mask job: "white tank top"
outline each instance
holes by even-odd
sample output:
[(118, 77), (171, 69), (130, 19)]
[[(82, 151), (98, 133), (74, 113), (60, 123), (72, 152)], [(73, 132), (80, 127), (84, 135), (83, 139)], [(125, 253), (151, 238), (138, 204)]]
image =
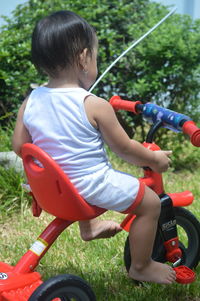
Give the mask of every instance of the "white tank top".
[(100, 132), (92, 126), (87, 117), (84, 106), (84, 101), (87, 96), (92, 94), (81, 88), (54, 88), (40, 87), (34, 90), (33, 90), (29, 97), (24, 114), (24, 123), (32, 138), (33, 143), (40, 147), (50, 155), (60, 166), (69, 177), (71, 179), (84, 176), (103, 169), (109, 164)]
[(97, 206), (113, 210), (122, 211), (128, 208), (132, 203), (138, 192), (139, 186), (138, 180), (127, 174), (113, 170), (105, 152), (103, 140), (100, 132), (92, 126), (87, 117), (84, 106), (84, 101), (87, 96), (92, 94), (81, 88), (58, 88), (54, 89), (45, 87), (40, 87), (32, 91), (28, 99), (23, 118), (24, 123), (32, 138), (33, 143), (41, 148), (49, 154), (60, 166), (67, 175), (83, 197), (90, 203)]

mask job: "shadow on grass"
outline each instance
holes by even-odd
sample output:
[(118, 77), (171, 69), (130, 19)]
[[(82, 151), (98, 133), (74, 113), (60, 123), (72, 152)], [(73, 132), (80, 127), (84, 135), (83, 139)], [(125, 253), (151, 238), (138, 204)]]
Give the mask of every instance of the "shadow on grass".
[[(126, 273), (125, 268), (122, 267), (119, 269), (116, 267), (109, 266), (107, 270), (103, 271), (95, 270), (97, 271), (92, 270), (88, 272), (83, 271), (83, 269), (79, 266), (75, 265), (71, 262), (67, 262), (66, 266), (64, 266), (64, 262), (62, 268), (57, 268), (51, 265), (45, 266), (40, 266), (41, 275), (44, 268), (46, 276), (45, 275), (44, 281), (51, 277), (55, 276), (59, 274), (72, 274), (80, 277), (87, 281), (96, 295), (97, 301), (166, 301), (200, 301), (200, 295), (199, 288), (200, 282), (198, 278), (194, 283), (188, 285), (183, 285), (176, 283), (172, 285), (144, 284), (144, 286), (136, 286), (134, 282), (130, 279), (128, 277)], [(200, 267), (198, 267), (197, 272), (199, 275)]]

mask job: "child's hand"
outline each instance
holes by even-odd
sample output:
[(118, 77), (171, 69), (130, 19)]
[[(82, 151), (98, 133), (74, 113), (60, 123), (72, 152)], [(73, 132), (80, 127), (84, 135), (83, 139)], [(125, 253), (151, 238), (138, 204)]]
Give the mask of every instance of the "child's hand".
[(164, 151), (160, 150), (158, 151), (154, 151), (154, 159), (151, 163), (150, 165), (151, 169), (158, 173), (161, 173), (166, 171), (169, 167), (171, 161), (169, 157), (172, 153), (172, 151)]

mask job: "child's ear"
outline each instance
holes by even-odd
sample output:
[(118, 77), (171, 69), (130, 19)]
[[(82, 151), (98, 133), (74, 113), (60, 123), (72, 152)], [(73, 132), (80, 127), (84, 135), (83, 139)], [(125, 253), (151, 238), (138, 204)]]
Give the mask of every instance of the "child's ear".
[(87, 69), (88, 59), (88, 48), (84, 48), (79, 57), (79, 64), (81, 69), (83, 70)]

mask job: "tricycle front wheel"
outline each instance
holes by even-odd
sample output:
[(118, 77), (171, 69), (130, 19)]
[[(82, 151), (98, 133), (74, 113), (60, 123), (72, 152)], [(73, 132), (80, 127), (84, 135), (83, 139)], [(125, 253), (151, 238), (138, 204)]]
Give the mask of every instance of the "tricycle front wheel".
[[(176, 218), (177, 224), (177, 228), (179, 240), (179, 246), (182, 251), (182, 259), (179, 265), (185, 265), (192, 269), (197, 266), (200, 259), (200, 224), (196, 217), (189, 211), (184, 208), (180, 207), (175, 207), (174, 210)], [(166, 262), (166, 253), (165, 248), (163, 244), (163, 240), (159, 231), (157, 231), (156, 237), (153, 250), (152, 257), (155, 261), (162, 262), (162, 263)], [(131, 264), (130, 246), (129, 243), (129, 236), (125, 242), (124, 253), (124, 262), (128, 272)]]

